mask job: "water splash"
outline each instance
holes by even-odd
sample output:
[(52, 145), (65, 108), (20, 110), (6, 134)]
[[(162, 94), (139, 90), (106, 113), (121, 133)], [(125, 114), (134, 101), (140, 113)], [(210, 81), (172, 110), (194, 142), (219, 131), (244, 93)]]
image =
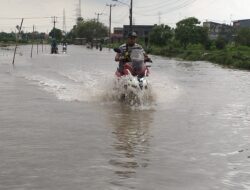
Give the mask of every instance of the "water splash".
[(137, 86), (133, 84), (134, 85), (129, 84), (129, 82), (131, 78), (129, 76), (125, 76), (119, 79), (113, 79), (113, 83), (110, 88), (107, 92), (105, 96), (106, 100), (111, 102), (113, 101), (122, 103), (134, 109), (143, 109), (148, 108), (154, 105), (155, 101), (155, 95), (153, 94), (153, 90), (151, 85), (152, 84), (148, 83), (146, 88), (141, 89), (138, 84)]

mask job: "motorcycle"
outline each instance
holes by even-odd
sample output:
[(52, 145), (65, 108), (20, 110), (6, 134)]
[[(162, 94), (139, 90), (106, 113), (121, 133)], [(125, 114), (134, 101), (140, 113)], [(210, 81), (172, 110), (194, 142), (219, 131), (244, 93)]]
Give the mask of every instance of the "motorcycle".
[(51, 54), (58, 54), (58, 47), (56, 46), (52, 46), (51, 49)]
[(63, 44), (62, 51), (63, 53), (67, 53), (67, 48), (66, 44)]
[(57, 43), (55, 39), (52, 39), (51, 48), (51, 54), (58, 54), (58, 48)]
[(124, 100), (128, 100), (131, 104), (138, 103), (136, 104), (141, 104), (142, 99), (148, 90), (150, 85), (149, 84), (148, 80), (149, 72), (150, 65), (146, 65), (146, 62), (152, 62), (150, 58), (145, 59), (144, 57), (143, 50), (139, 49), (134, 49), (130, 52), (129, 61), (124, 61), (122, 60), (126, 60), (126, 56), (127, 52), (122, 52), (122, 50), (118, 48), (116, 48), (113, 50), (117, 53), (121, 54), (121, 63), (119, 64), (123, 64), (123, 68), (122, 70), (118, 68), (116, 72), (115, 73), (117, 79), (116, 82), (116, 88), (120, 91), (121, 95), (120, 99)]

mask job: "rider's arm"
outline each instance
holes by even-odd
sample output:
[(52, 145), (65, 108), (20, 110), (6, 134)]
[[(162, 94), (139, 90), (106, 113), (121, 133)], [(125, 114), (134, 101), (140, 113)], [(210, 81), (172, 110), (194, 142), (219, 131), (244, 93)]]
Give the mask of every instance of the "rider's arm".
[(150, 62), (151, 60), (148, 56), (144, 49), (143, 49), (141, 45), (138, 46), (141, 48), (141, 49), (144, 56), (144, 62)]
[(144, 62), (152, 62), (151, 58), (145, 53), (144, 54)]

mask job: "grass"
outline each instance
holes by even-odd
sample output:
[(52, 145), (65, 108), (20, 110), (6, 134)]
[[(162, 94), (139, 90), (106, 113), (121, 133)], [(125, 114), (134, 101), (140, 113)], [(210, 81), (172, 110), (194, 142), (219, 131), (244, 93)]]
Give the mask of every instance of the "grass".
[(219, 50), (215, 48), (211, 50), (205, 50), (202, 46), (198, 45), (191, 45), (193, 46), (189, 46), (185, 49), (181, 48), (162, 47), (158, 47), (152, 46), (150, 49), (150, 53), (156, 55), (160, 55), (170, 57), (180, 58), (184, 60), (195, 61), (207, 61), (218, 64), (228, 67), (233, 68), (250, 70), (250, 47), (242, 46), (232, 46), (228, 45), (225, 49)]

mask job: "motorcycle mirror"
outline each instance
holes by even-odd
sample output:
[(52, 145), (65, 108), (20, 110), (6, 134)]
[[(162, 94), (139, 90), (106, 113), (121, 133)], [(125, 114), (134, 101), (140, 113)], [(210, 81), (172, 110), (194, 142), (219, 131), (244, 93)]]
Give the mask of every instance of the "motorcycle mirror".
[(118, 48), (114, 48), (114, 51), (117, 53), (121, 53), (121, 50)]

